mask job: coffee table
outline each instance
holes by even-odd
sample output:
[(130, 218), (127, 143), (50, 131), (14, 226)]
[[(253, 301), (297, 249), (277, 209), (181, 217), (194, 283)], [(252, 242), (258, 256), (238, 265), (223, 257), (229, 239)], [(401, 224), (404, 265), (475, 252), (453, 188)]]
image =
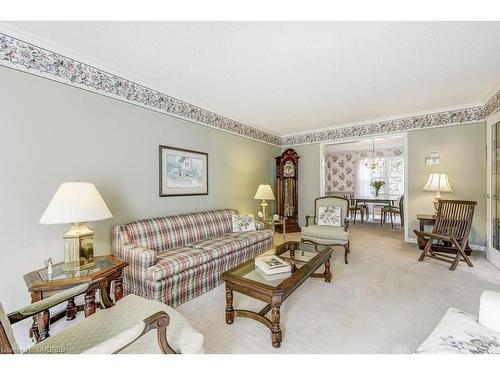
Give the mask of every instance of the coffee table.
[[(310, 277), (324, 278), (325, 282), (331, 282), (330, 261), (333, 249), (329, 246), (309, 244), (298, 242), (287, 242), (265, 253), (265, 255), (274, 254), (292, 264), (292, 271), (283, 274), (268, 276), (255, 267), (254, 259), (245, 262), (236, 267), (225, 272), (223, 276), (226, 287), (226, 303), (225, 316), (227, 324), (232, 324), (235, 317), (244, 317), (253, 319), (260, 322), (270, 329), (271, 333), (272, 346), (276, 348), (280, 347), (282, 339), (282, 334), (280, 326), (280, 307), (283, 301), (306, 280)], [(233, 309), (233, 291), (252, 297), (268, 304), (258, 312), (243, 310)], [(324, 263), (325, 269), (323, 273), (314, 273)], [(271, 319), (265, 316), (271, 310)]]

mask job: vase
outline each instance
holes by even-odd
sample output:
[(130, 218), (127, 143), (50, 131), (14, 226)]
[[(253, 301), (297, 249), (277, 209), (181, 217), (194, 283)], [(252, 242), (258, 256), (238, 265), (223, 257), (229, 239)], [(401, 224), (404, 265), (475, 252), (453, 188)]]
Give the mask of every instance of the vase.
[(377, 189), (375, 191), (375, 197), (378, 198), (379, 196), (379, 191), (381, 190)]

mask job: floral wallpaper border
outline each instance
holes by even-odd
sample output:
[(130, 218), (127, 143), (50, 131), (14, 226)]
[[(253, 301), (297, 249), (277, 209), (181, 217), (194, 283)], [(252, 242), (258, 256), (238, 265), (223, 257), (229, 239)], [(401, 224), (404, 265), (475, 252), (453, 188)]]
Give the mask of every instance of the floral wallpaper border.
[(266, 132), (222, 116), (173, 97), (88, 65), (9, 36), (0, 32), (0, 64), (55, 80), (131, 103), (191, 121), (203, 125), (275, 145), (280, 145), (281, 137)]
[(384, 121), (364, 124), (343, 128), (322, 131), (285, 137), (282, 140), (282, 145), (285, 146), (323, 142), (332, 140), (353, 138), (363, 136), (386, 134), (411, 130), (435, 127), (457, 125), (478, 122), (485, 119), (485, 111), (483, 106), (454, 110), (405, 118)]
[(385, 121), (369, 123), (342, 128), (281, 137), (225, 117), (102, 70), (4, 34), (0, 32), (0, 65), (30, 73), (94, 92), (203, 125), (266, 143), (281, 146), (289, 146), (365, 136), (384, 134), (431, 127), (459, 125), (481, 121), (500, 108), (500, 90), (483, 106), (474, 107)]
[(486, 117), (500, 109), (500, 90), (498, 90), (488, 101), (485, 106), (485, 113)]

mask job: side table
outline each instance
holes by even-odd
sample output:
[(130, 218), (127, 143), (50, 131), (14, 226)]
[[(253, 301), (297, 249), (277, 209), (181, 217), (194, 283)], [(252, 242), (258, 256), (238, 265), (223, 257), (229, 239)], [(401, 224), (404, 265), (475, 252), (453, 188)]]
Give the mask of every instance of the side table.
[[(50, 296), (62, 290), (70, 288), (80, 284), (94, 281), (103, 278), (108, 281), (108, 295), (111, 289), (111, 283), (114, 283), (114, 302), (123, 297), (122, 276), (122, 271), (128, 264), (128, 263), (111, 255), (106, 256), (99, 256), (94, 258), (95, 264), (90, 267), (75, 271), (68, 271), (64, 270), (64, 262), (53, 264), (53, 272), (50, 278), (47, 272), (47, 268), (38, 269), (23, 276), (28, 290), (31, 294), (31, 302), (34, 303)], [(51, 317), (49, 309), (33, 317), (33, 323), (30, 329), (30, 336), (37, 342), (41, 341), (50, 336), (49, 333), (50, 324), (65, 316), (67, 320), (71, 320), (75, 318), (78, 311), (84, 311), (86, 317), (94, 313), (96, 309), (95, 298), (95, 290), (89, 290), (85, 296), (85, 304), (81, 306), (77, 306), (73, 298), (69, 300), (67, 305), (66, 310)]]
[(283, 242), (284, 244), (286, 241), (286, 219), (284, 218), (280, 218), (279, 220), (275, 220), (271, 218), (272, 219), (267, 219), (263, 220), (264, 222), (265, 223), (269, 225), (272, 231), (276, 234), (276, 226), (280, 225), (282, 226)]

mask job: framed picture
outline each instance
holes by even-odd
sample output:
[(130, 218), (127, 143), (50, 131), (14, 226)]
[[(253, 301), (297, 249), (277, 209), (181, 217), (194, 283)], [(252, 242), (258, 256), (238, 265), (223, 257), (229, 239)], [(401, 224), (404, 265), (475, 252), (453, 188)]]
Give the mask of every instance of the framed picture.
[(160, 196), (177, 196), (200, 195), (208, 195), (208, 154), (206, 153), (183, 149), (160, 145), (159, 150), (159, 192)]

